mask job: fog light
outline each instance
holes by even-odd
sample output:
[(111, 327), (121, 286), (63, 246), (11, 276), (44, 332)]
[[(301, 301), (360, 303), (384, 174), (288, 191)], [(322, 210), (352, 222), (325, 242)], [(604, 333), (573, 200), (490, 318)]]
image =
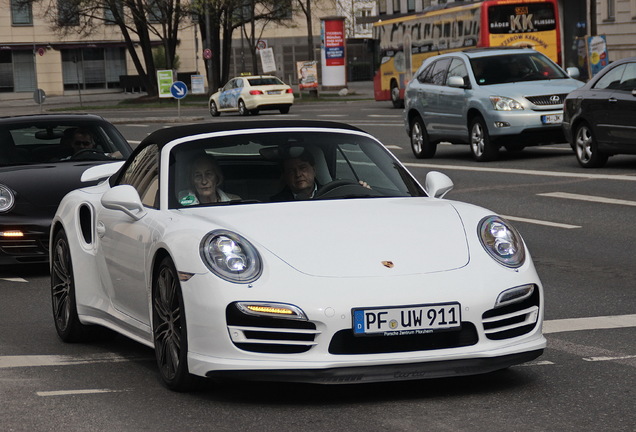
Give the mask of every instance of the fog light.
[(510, 124), (507, 122), (496, 121), (494, 124), (495, 124), (495, 127), (499, 128), (510, 127)]
[(6, 231), (0, 232), (0, 237), (9, 237), (14, 238), (23, 237), (24, 235), (22, 231), (16, 230), (12, 230), (14, 231)]
[(295, 306), (287, 304), (279, 303), (255, 302), (237, 302), (236, 305), (242, 312), (250, 315), (274, 317), (303, 320), (307, 320), (307, 317), (301, 309)]

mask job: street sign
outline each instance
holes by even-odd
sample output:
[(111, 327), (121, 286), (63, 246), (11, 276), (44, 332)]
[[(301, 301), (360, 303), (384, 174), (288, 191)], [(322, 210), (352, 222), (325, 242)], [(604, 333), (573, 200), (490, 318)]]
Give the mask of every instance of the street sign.
[(173, 70), (157, 70), (158, 89), (160, 98), (166, 98), (171, 97), (171, 87), (173, 83)]
[(35, 103), (40, 104), (41, 104), (45, 101), (46, 97), (46, 94), (44, 90), (39, 88), (34, 91), (34, 93), (33, 98)]
[(191, 80), (191, 84), (192, 94), (205, 94), (205, 85), (204, 76), (202, 75), (192, 75), (190, 76)]
[(172, 97), (176, 99), (180, 99), (184, 98), (187, 94), (187, 87), (185, 83), (181, 81), (176, 81), (171, 85), (170, 90)]

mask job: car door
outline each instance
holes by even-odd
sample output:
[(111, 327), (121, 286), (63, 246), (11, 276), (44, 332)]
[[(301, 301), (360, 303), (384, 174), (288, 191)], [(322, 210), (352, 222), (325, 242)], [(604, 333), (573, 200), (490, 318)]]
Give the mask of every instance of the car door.
[(624, 63), (612, 69), (602, 76), (585, 95), (581, 102), (581, 109), (583, 116), (591, 125), (597, 140), (602, 148), (613, 141), (614, 116), (616, 115), (616, 102), (613, 96), (620, 85), (622, 75), (625, 69)]
[(236, 102), (236, 98), (234, 98), (236, 79), (237, 78), (229, 80), (226, 84), (222, 89), (219, 96), (219, 103), (220, 109), (226, 110), (227, 109), (236, 108), (237, 106)]
[(444, 101), (441, 98), (441, 94), (444, 88), (448, 66), (450, 63), (450, 58), (442, 58), (433, 63), (418, 75), (413, 97), (417, 97), (417, 104), (428, 134), (432, 139), (436, 139), (444, 135), (448, 128), (446, 124)]
[(118, 182), (118, 185), (128, 184), (134, 186), (148, 212), (141, 220), (136, 220), (122, 211), (103, 208), (97, 209), (96, 220), (97, 235), (99, 239), (97, 255), (100, 272), (106, 279), (103, 283), (110, 295), (113, 307), (119, 312), (142, 324), (150, 326), (149, 291), (149, 279), (146, 273), (149, 248), (156, 240), (158, 234), (153, 225), (153, 212), (158, 212), (158, 150), (156, 146), (148, 146), (130, 163)]
[(464, 61), (460, 58), (452, 58), (443, 86), (440, 93), (440, 114), (441, 122), (444, 126), (442, 133), (450, 139), (458, 137), (464, 138), (468, 135), (467, 117), (467, 90), (463, 88), (452, 87), (448, 85), (448, 79), (452, 77), (460, 77), (465, 84), (469, 84), (468, 71)]
[(621, 151), (632, 153), (636, 152), (636, 62), (624, 64), (624, 68), (618, 88), (611, 94), (608, 102), (611, 108), (611, 112), (610, 123), (607, 128), (611, 148)]

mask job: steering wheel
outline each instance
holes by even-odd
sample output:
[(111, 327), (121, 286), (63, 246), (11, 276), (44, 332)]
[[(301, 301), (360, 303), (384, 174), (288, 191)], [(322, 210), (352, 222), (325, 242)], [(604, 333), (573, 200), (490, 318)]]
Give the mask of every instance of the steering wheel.
[(85, 149), (80, 150), (70, 157), (70, 160), (108, 160), (113, 159), (98, 150), (89, 148)]
[(336, 189), (344, 186), (353, 185), (359, 185), (356, 181), (348, 179), (336, 179), (324, 185), (317, 190), (314, 198), (318, 198)]

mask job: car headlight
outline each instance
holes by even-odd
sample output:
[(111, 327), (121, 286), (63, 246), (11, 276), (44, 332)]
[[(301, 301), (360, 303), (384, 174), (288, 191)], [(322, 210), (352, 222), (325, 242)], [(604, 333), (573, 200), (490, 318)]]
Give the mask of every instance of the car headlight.
[(507, 267), (516, 268), (522, 266), (525, 260), (525, 247), (521, 236), (511, 224), (500, 217), (496, 216), (490, 216), (481, 220), (478, 227), (480, 240), (485, 250), (498, 262)]
[(216, 230), (207, 234), (203, 239), (200, 245), (200, 254), (204, 262), (209, 269), (218, 276), (228, 281), (238, 283), (249, 283), (254, 281), (260, 276), (262, 269), (261, 258), (254, 246), (247, 240), (238, 234), (224, 230)]
[(13, 191), (5, 185), (0, 185), (0, 213), (5, 213), (12, 209), (15, 203), (15, 197)]
[(490, 99), (494, 109), (500, 111), (523, 110), (523, 106), (517, 101), (513, 99), (505, 97), (497, 96), (491, 96)]

